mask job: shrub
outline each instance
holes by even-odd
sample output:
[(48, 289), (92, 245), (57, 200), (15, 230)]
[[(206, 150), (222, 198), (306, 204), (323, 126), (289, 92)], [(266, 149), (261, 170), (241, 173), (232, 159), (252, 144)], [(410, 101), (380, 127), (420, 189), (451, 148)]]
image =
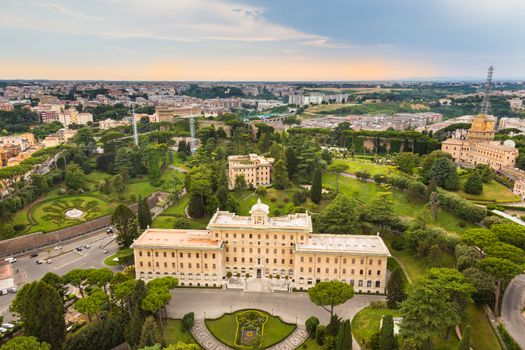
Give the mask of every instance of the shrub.
[(191, 312), (184, 315), (181, 322), (182, 324), (183, 330), (188, 331), (193, 327), (194, 323), (194, 314), (195, 313)]
[(318, 318), (313, 316), (306, 320), (305, 325), (307, 332), (309, 332), (310, 336), (315, 339), (316, 333), (317, 328), (320, 322)]
[(470, 201), (466, 200), (455, 194), (451, 193), (437, 187), (436, 191), (439, 202), (441, 206), (451, 212), (456, 214), (461, 218), (469, 222), (475, 223), (479, 222), (485, 218), (487, 214), (486, 208), (479, 207)]
[(308, 195), (306, 191), (305, 190), (301, 190), (296, 192), (293, 194), (293, 203), (297, 206), (305, 202), (306, 202)]
[(270, 197), (270, 201), (272, 202), (276, 202), (277, 199), (274, 197)]
[(27, 225), (21, 224), (15, 224), (13, 227), (14, 230), (18, 232), (24, 230), (26, 226)]
[(318, 327), (317, 325), (315, 337), (317, 344), (322, 346), (324, 343), (324, 342), (326, 335), (326, 327), (322, 325), (319, 325)]
[(289, 198), (288, 197), (284, 197), (283, 200), (286, 204), (287, 203), (289, 202)]
[(374, 301), (369, 304), (369, 308), (374, 309), (383, 309), (387, 308), (387, 306), (385, 302), (379, 301)]
[(399, 251), (403, 250), (404, 246), (405, 246), (405, 242), (403, 238), (404, 237), (397, 237), (393, 239), (392, 243), (392, 247), (394, 250)]

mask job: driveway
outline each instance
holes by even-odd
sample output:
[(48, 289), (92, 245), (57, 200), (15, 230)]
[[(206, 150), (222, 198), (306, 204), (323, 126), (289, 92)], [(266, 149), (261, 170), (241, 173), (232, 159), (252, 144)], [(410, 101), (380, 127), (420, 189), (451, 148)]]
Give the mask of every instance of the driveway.
[(502, 303), (502, 319), (506, 329), (515, 340), (519, 344), (521, 348), (525, 349), (525, 319), (522, 314), (525, 300), (525, 274), (521, 274), (514, 278), (506, 289)]

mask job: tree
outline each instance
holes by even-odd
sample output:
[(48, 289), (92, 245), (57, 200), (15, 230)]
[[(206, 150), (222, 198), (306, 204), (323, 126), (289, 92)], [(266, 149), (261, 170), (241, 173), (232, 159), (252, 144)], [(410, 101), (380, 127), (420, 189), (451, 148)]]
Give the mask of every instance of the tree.
[(156, 186), (160, 185), (161, 170), (163, 154), (165, 154), (167, 150), (167, 146), (164, 144), (153, 144), (149, 143), (144, 149), (144, 156), (146, 160), (146, 164), (147, 172), (149, 179), (152, 185)]
[(147, 317), (144, 322), (141, 331), (139, 346), (140, 347), (152, 346), (159, 342), (160, 342), (160, 336), (158, 328), (156, 322), (153, 317)]
[(459, 350), (470, 350), (470, 330), (471, 330), (469, 325), (467, 325), (463, 333), (461, 341), (460, 340)]
[(309, 333), (310, 337), (315, 338), (315, 336), (316, 330), (320, 322), (318, 318), (313, 316), (307, 319), (305, 323), (306, 331)]
[(280, 190), (284, 189), (288, 186), (288, 182), (289, 182), (287, 169), (285, 163), (282, 159), (279, 159), (275, 164), (273, 171), (272, 178), (273, 176), (273, 184), (275, 188)]
[(333, 310), (335, 306), (342, 304), (352, 298), (354, 294), (354, 290), (352, 286), (346, 283), (333, 280), (335, 281), (324, 282), (320, 282), (308, 290), (308, 292), (310, 299), (314, 304), (322, 307), (329, 312), (331, 317), (333, 316)]
[(49, 343), (52, 349), (60, 349), (66, 333), (65, 330), (64, 309), (62, 300), (59, 294), (55, 288), (43, 281), (37, 281), (24, 285), (17, 294), (12, 304), (12, 310), (19, 314), (21, 320), (24, 326), (24, 333), (29, 336), (34, 336), (41, 341)]
[(96, 290), (91, 292), (89, 296), (79, 299), (75, 304), (75, 309), (80, 312), (88, 316), (90, 323), (92, 319), (91, 316), (94, 315), (98, 318), (98, 316), (103, 309), (109, 304), (109, 299), (105, 292), (98, 288)]
[(334, 173), (336, 176), (336, 195), (339, 191), (339, 178), (340, 174), (345, 172), (348, 168), (348, 165), (344, 163), (336, 163), (329, 165), (327, 170), (330, 172)]
[(331, 316), (330, 321), (328, 325), (326, 327), (326, 334), (327, 336), (331, 336), (335, 338), (337, 335), (341, 326), (341, 318), (335, 314)]
[(182, 319), (182, 323), (183, 329), (187, 331), (191, 330), (194, 324), (194, 313), (192, 312), (185, 314)]
[(74, 163), (72, 163), (66, 166), (65, 179), (65, 183), (68, 188), (74, 190), (79, 190), (85, 187), (85, 175), (83, 171), (80, 166)]
[(39, 342), (38, 339), (33, 336), (18, 336), (11, 339), (6, 343), (0, 347), (0, 350), (50, 350), (51, 348), (49, 344), (45, 342)]
[(200, 348), (197, 344), (189, 343), (185, 343), (179, 342), (175, 345), (172, 344), (163, 350), (199, 350)]
[(484, 248), (484, 252), (487, 257), (494, 257), (507, 259), (514, 263), (518, 265), (525, 265), (525, 252), (523, 249), (519, 248), (507, 243), (503, 242), (496, 242)]
[(342, 323), (336, 338), (335, 343), (335, 349), (333, 350), (352, 350), (352, 340), (351, 325), (349, 320), (344, 320)]
[(383, 316), (383, 321), (382, 326), (379, 333), (379, 350), (397, 350), (398, 346), (397, 340), (394, 334), (394, 323), (392, 315), (387, 314)]
[(133, 349), (137, 347), (140, 342), (141, 334), (144, 321), (143, 317), (141, 313), (139, 305), (134, 305), (131, 319), (125, 328), (124, 334), (126, 342), (130, 345)]
[(495, 224), (490, 227), (490, 230), (496, 234), (496, 236), (500, 241), (508, 243), (520, 248), (525, 249), (525, 227), (513, 223), (511, 224), (501, 223), (503, 224)]
[(481, 260), (478, 264), (479, 269), (488, 273), (493, 276), (496, 282), (494, 291), (495, 297), (495, 303), (494, 310), (495, 314), (499, 316), (500, 312), (499, 308), (500, 304), (500, 297), (501, 289), (504, 283), (509, 281), (517, 275), (521, 273), (523, 269), (519, 266), (507, 259), (498, 258), (492, 257), (488, 257)]
[(64, 287), (65, 282), (63, 278), (63, 277), (51, 272), (47, 272), (41, 280), (47, 283), (55, 288), (61, 297), (63, 300), (67, 292), (64, 289)]
[(394, 158), (394, 163), (398, 168), (400, 170), (406, 173), (411, 175), (413, 173), (413, 169), (418, 165), (419, 160), (419, 156), (416, 154), (408, 152), (402, 152), (397, 154)]
[(89, 271), (84, 269), (72, 269), (74, 270), (70, 270), (67, 274), (63, 276), (63, 280), (67, 283), (69, 283), (74, 286), (78, 288), (82, 298), (84, 297), (83, 286), (84, 281), (86, 280), (89, 274)]
[(466, 230), (462, 236), (462, 241), (467, 244), (480, 248), (480, 256), (483, 257), (483, 249), (487, 246), (495, 243), (498, 239), (495, 233), (490, 230), (481, 228), (472, 229)]
[(129, 247), (138, 236), (138, 231), (137, 227), (138, 225), (136, 216), (130, 208), (123, 204), (119, 204), (115, 210), (112, 216), (112, 220), (111, 221), (117, 230), (117, 240), (118, 244), (122, 247)]
[(141, 229), (145, 229), (152, 225), (152, 219), (151, 212), (149, 206), (148, 201), (146, 197), (142, 199), (139, 196), (138, 205), (138, 222)]
[(296, 173), (296, 172), (299, 161), (298, 161), (296, 152), (295, 151), (292, 147), (287, 147), (285, 151), (285, 159), (288, 176), (288, 177), (291, 181)]
[(438, 217), (439, 210), (441, 205), (439, 199), (438, 194), (435, 192), (431, 192), (429, 198), (428, 204), (427, 205), (430, 212), (431, 213), (434, 220), (437, 221)]
[(313, 203), (318, 204), (320, 203), (322, 194), (322, 172), (320, 168), (321, 167), (316, 167), (314, 171), (313, 176), (311, 188), (311, 199)]
[(112, 190), (114, 191), (120, 196), (125, 192), (126, 186), (124, 178), (121, 174), (116, 174), (111, 180), (111, 184), (106, 186), (106, 180), (109, 180), (106, 178), (104, 183), (103, 188), (107, 190), (106, 187), (107, 186), (109, 187), (109, 192), (110, 194)]
[(386, 290), (387, 307), (391, 309), (397, 309), (400, 303), (406, 299), (405, 289), (403, 276), (401, 271), (398, 267), (393, 270), (387, 285)]
[(483, 185), (482, 180), (478, 173), (474, 171), (469, 176), (466, 181), (464, 185), (464, 191), (469, 194), (478, 195), (482, 193), (483, 191)]
[(235, 183), (234, 187), (235, 191), (239, 192), (240, 193), (246, 190), (248, 186), (244, 174), (237, 174), (235, 178)]
[(452, 161), (447, 157), (440, 157), (434, 161), (426, 179), (427, 183), (434, 179), (438, 185), (447, 190), (453, 191), (459, 189), (459, 178), (457, 172), (456, 167)]
[(319, 232), (339, 234), (354, 234), (360, 232), (360, 226), (358, 208), (358, 204), (352, 199), (340, 193), (331, 203), (326, 206), (316, 218), (315, 222)]
[(105, 293), (107, 293), (107, 289), (106, 287), (108, 283), (110, 283), (113, 277), (113, 273), (110, 269), (106, 268), (102, 268), (98, 269), (94, 269), (88, 271), (87, 280), (90, 285), (96, 285), (104, 290)]

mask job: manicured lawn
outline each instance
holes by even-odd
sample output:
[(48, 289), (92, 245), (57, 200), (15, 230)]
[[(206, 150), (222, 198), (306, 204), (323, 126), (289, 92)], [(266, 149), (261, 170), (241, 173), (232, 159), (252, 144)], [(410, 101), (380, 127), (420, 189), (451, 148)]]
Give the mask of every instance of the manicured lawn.
[(164, 324), (164, 339), (167, 344), (177, 344), (178, 342), (187, 343), (193, 343), (198, 344), (189, 331), (183, 331), (181, 320), (177, 319), (169, 319), (167, 324), (168, 325)]
[[(231, 314), (226, 314), (215, 320), (205, 320), (206, 325), (212, 334), (218, 339), (225, 344), (236, 349), (240, 349), (235, 344), (235, 340), (237, 328), (236, 313)], [(263, 312), (268, 316), (268, 320), (264, 326), (264, 329), (262, 339), (262, 348), (265, 348), (280, 342), (286, 338), (295, 328), (296, 326), (292, 324), (287, 324), (283, 322), (277, 317), (272, 316), (267, 313)]]
[(104, 259), (104, 264), (110, 266), (116, 266), (120, 264), (120, 260), (119, 262), (114, 261), (113, 259), (118, 256), (119, 260), (123, 258), (126, 259), (126, 258), (130, 259), (133, 254), (133, 249), (129, 248), (124, 248), (126, 249), (120, 249), (117, 253), (110, 256)]
[(318, 350), (323, 350), (323, 346), (318, 345), (316, 341), (314, 339), (308, 338), (304, 343), (299, 349)]
[[(175, 223), (176, 217), (172, 216), (164, 216), (160, 215), (153, 220), (152, 225), (153, 228), (173, 229)], [(184, 222), (188, 224), (189, 228), (194, 229), (205, 229), (210, 218), (202, 218), (198, 220), (194, 220), (185, 218), (183, 217), (179, 217), (184, 220)]]
[(378, 174), (382, 174), (389, 175), (394, 174), (398, 174), (401, 172), (394, 166), (378, 164), (370, 161), (363, 160), (345, 159), (334, 159), (332, 164), (346, 164), (348, 167), (347, 173), (354, 173), (357, 171), (365, 171), (369, 172), (372, 176)]
[(361, 346), (372, 337), (372, 335), (379, 331), (380, 327), (380, 320), (384, 315), (389, 314), (395, 317), (401, 316), (399, 310), (392, 310), (383, 308), (379, 309), (375, 309), (370, 307), (366, 307), (360, 311), (356, 314), (352, 321), (352, 332), (354, 336), (358, 342)]
[(463, 187), (466, 181), (468, 176), (464, 175), (460, 177), (461, 189), (455, 193), (467, 199), (475, 200), (480, 201), (487, 201), (502, 202), (500, 203), (519, 201), (519, 197), (515, 196), (510, 189), (494, 180), (488, 183), (483, 183), (483, 191), (481, 194), (477, 195), (468, 194), (463, 191)]
[(471, 326), (471, 345), (476, 350), (500, 350), (501, 348), (496, 336), (493, 331), (486, 317), (482, 308), (475, 305), (469, 305), (465, 311), (465, 316), (461, 326), (463, 331), (467, 324)]
[(187, 195), (179, 199), (178, 203), (171, 206), (166, 209), (163, 213), (163, 214), (167, 214), (185, 216), (185, 207), (188, 205), (189, 201), (189, 196)]

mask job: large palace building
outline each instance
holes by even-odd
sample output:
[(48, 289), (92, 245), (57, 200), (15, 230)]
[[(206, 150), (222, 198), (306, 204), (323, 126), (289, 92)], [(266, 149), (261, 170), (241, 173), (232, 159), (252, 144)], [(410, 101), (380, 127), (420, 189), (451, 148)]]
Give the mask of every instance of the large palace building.
[(255, 188), (260, 185), (265, 186), (271, 185), (272, 179), (272, 166), (274, 159), (272, 158), (267, 158), (254, 154), (247, 155), (234, 155), (228, 157), (228, 176), (230, 188), (234, 188), (237, 176), (243, 175), (247, 184), (248, 184)]
[(466, 139), (457, 139), (453, 138), (445, 140), (442, 144), (441, 150), (452, 155), (454, 162), (468, 164), (486, 164), (498, 171), (507, 168), (514, 169), (519, 150), (511, 143), (494, 141), (496, 118), (492, 116), (488, 116), (484, 114), (480, 114), (473, 119), (471, 128), (468, 130)]
[(307, 212), (280, 217), (268, 217), (269, 207), (259, 201), (251, 208), (250, 216), (239, 216), (231, 212), (217, 211), (211, 219), (206, 230), (147, 229), (133, 244), (136, 273), (136, 277), (148, 281), (157, 277), (170, 276), (177, 277), (183, 286), (222, 286), (229, 272), (233, 275), (250, 276), (254, 278), (279, 278), (288, 280), (290, 289), (307, 289), (321, 281), (338, 280), (352, 284), (357, 292), (370, 293), (385, 293), (387, 258), (391, 255), (381, 237), (373, 235), (351, 235), (313, 234), (311, 217)]

